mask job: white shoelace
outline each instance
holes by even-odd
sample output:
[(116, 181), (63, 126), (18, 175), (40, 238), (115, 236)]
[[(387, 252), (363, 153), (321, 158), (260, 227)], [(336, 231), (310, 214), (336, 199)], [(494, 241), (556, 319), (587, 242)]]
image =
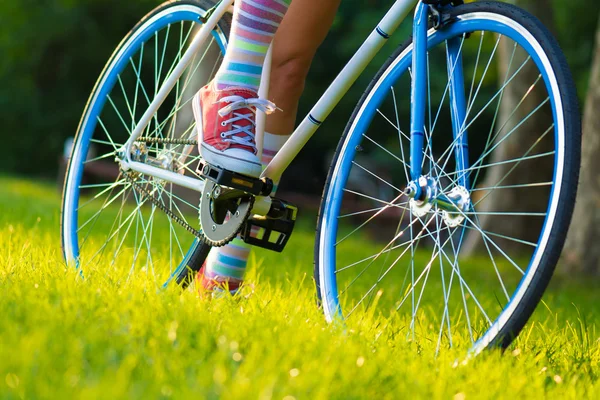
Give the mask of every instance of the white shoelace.
[[(228, 96), (219, 100), (219, 103), (229, 104), (221, 108), (218, 112), (221, 118), (233, 112), (233, 117), (227, 120), (222, 121), (221, 124), (223, 127), (231, 124), (233, 129), (229, 131), (221, 133), (221, 137), (224, 141), (228, 141), (237, 144), (250, 147), (256, 152), (255, 131), (256, 124), (252, 117), (256, 114), (256, 109), (263, 111), (268, 115), (274, 112), (278, 109), (275, 104), (265, 99), (252, 98), (246, 99), (240, 96)], [(233, 111), (246, 108), (253, 112), (248, 114), (237, 113)], [(243, 126), (236, 125), (235, 122), (246, 120), (251, 124)], [(239, 135), (242, 132), (244, 136)]]

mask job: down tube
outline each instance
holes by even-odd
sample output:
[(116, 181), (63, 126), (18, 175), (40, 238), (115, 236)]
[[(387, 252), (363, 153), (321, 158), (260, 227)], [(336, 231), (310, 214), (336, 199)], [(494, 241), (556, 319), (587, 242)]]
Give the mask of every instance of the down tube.
[(467, 132), (465, 128), (466, 112), (466, 103), (464, 83), (462, 52), (463, 41), (461, 37), (455, 37), (447, 40), (447, 58), (448, 78), (450, 81), (450, 93), (451, 115), (455, 147), (456, 171), (458, 174), (457, 184), (469, 189), (469, 175), (467, 170), (469, 165), (468, 154), (468, 139)]
[(283, 147), (265, 169), (262, 175), (277, 181), (292, 161), (347, 92), (367, 66), (394, 32), (418, 1), (414, 0), (397, 0), (392, 6), (378, 25), (371, 33), (348, 63), (343, 69), (309, 113), (303, 120)]

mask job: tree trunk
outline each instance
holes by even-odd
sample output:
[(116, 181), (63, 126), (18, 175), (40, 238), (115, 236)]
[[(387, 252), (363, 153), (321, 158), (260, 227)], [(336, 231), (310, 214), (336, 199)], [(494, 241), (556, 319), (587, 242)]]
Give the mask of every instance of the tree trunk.
[(600, 121), (598, 114), (600, 107), (600, 23), (596, 35), (596, 42), (584, 115), (582, 145), (582, 165), (576, 206), (563, 255), (563, 260), (569, 272), (600, 276), (600, 156)]
[[(540, 142), (535, 144), (548, 128), (553, 119), (551, 107), (547, 104), (530, 116), (528, 115), (547, 98), (548, 93), (543, 81), (538, 80), (539, 71), (535, 64), (530, 60), (505, 89), (502, 98), (498, 120), (496, 124), (497, 134), (496, 143), (500, 143), (493, 152), (489, 160), (483, 163), (487, 165), (520, 158), (526, 155), (540, 154), (554, 150), (554, 141), (552, 132), (546, 134)], [(529, 160), (519, 163), (507, 163), (488, 168), (482, 183), (478, 182), (475, 186), (487, 188), (499, 185), (505, 186), (552, 181), (553, 157), (543, 157), (535, 160)], [(523, 189), (497, 190), (483, 193), (488, 195), (476, 208), (478, 212), (522, 212), (537, 213), (545, 210), (550, 191), (548, 185)], [(483, 230), (537, 244), (544, 218), (492, 215), (479, 216), (479, 225)], [(515, 73), (517, 69), (528, 57), (522, 48), (513, 55), (514, 42), (503, 38), (499, 43), (498, 88), (502, 87), (506, 77)], [(518, 0), (513, 2), (537, 16), (552, 32), (554, 19), (550, 0)], [(481, 235), (475, 231), (471, 231), (466, 238), (462, 251), (467, 256), (475, 252), (486, 253), (486, 247)], [(508, 240), (493, 236), (494, 243), (510, 254), (531, 252), (531, 248), (516, 241)], [(534, 89), (527, 95), (527, 90), (537, 81)], [(477, 194), (482, 192), (475, 192), (474, 203), (478, 201)], [(504, 137), (515, 129), (507, 139)], [(533, 145), (534, 149), (528, 154)], [(520, 125), (525, 118), (526, 122)]]

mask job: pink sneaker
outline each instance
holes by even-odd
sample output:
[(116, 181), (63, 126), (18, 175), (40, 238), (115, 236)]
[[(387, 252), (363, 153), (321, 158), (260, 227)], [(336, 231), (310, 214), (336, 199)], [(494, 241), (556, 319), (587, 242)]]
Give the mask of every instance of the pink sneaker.
[(268, 100), (258, 99), (258, 94), (245, 88), (229, 88), (225, 90), (217, 90), (211, 82), (199, 91), (193, 99), (193, 110), (196, 121), (200, 146), (199, 150), (202, 158), (212, 165), (234, 172), (253, 177), (258, 177), (262, 171), (262, 167), (257, 152), (255, 136), (256, 120), (256, 109), (269, 113), (276, 111), (276, 106)]

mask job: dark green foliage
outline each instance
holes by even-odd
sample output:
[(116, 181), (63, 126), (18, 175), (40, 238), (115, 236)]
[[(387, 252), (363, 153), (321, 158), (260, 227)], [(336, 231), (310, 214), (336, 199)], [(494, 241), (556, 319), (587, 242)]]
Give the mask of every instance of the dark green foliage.
[(0, 2), (0, 55), (0, 116), (4, 153), (1, 169), (16, 172), (54, 174), (65, 138), (74, 135), (80, 116), (94, 83), (115, 46), (140, 17), (158, 2), (154, 0), (119, 1), (115, 0), (21, 0)]
[[(0, 170), (32, 174), (54, 175), (65, 139), (75, 133), (80, 116), (94, 83), (111, 53), (124, 35), (143, 15), (159, 4), (160, 0), (119, 1), (115, 0), (12, 0), (0, 2), (0, 117), (4, 150)], [(343, 1), (331, 32), (315, 59), (301, 106), (301, 115), (305, 114), (383, 15), (391, 2), (380, 0)], [(600, 3), (583, 0), (562, 1), (556, 0), (554, 12), (559, 38), (573, 69), (581, 96), (585, 95), (594, 31)], [(410, 24), (406, 22), (334, 112), (300, 158), (309, 159), (316, 149), (325, 159), (323, 148), (334, 147), (354, 106), (378, 67), (400, 42), (404, 41), (410, 32)], [(324, 174), (325, 160), (310, 163), (315, 166), (314, 174)]]
[(577, 86), (579, 97), (583, 104), (588, 88), (589, 78), (596, 27), (600, 10), (600, 2), (584, 0), (574, 0), (566, 2), (563, 0), (554, 0), (553, 2), (555, 9), (554, 15), (558, 38), (564, 52), (565, 52)]

